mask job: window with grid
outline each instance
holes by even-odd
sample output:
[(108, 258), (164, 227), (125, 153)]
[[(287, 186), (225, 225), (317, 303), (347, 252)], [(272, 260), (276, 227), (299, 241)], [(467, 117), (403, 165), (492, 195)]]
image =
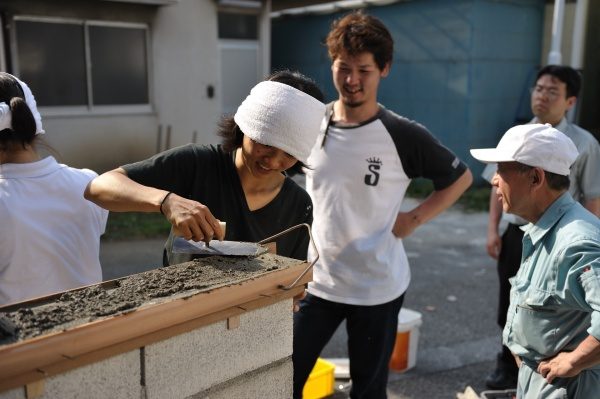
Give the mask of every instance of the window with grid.
[(20, 77), (30, 85), (40, 106), (57, 107), (65, 107), (82, 106), (91, 109), (98, 106), (117, 106), (149, 104), (148, 40), (148, 30), (147, 25), (100, 22), (43, 19), (37, 18), (15, 17), (14, 51), (16, 71)]

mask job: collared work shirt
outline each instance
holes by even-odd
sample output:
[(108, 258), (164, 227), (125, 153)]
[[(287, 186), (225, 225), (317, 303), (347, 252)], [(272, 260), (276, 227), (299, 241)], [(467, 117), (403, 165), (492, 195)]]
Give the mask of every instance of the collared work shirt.
[(511, 301), (503, 334), (503, 340), (513, 353), (521, 357), (525, 364), (520, 370), (519, 381), (520, 398), (558, 398), (562, 397), (577, 398), (592, 398), (600, 392), (598, 384), (600, 373), (600, 366), (584, 371), (577, 377), (557, 380), (550, 385), (535, 370), (540, 361), (554, 356), (563, 351), (573, 351), (589, 334), (600, 340), (600, 220), (572, 199), (569, 193), (565, 193), (552, 204), (535, 224), (529, 224), (524, 227), (523, 250), (521, 266), (516, 276), (511, 279)]

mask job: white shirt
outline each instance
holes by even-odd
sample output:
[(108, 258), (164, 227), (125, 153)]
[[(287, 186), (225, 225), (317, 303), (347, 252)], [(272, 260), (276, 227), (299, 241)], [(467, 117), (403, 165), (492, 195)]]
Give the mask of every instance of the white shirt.
[(0, 305), (16, 302), (102, 281), (102, 274), (99, 259), (99, 240), (105, 229), (108, 212), (83, 197), (85, 187), (97, 174), (90, 170), (73, 168), (57, 163), (53, 157), (48, 157), (36, 162), (19, 164), (0, 164)]
[[(467, 167), (444, 147), (422, 126), (382, 108), (376, 117), (358, 126), (350, 127), (330, 126), (323, 149), (323, 132), (319, 137), (307, 164), (306, 175), (306, 187), (313, 200), (313, 235), (320, 257), (313, 270), (313, 280), (307, 287), (311, 294), (335, 302), (356, 305), (378, 305), (391, 301), (404, 293), (410, 283), (410, 269), (402, 241), (391, 232), (410, 180), (416, 176), (432, 179), (437, 190), (447, 187), (462, 175)], [(309, 259), (315, 259), (315, 253), (309, 245)]]

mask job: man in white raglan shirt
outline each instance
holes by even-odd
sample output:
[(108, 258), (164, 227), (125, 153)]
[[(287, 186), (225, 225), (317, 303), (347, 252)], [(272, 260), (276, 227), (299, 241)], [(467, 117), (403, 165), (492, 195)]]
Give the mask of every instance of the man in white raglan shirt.
[[(393, 41), (389, 32), (379, 19), (355, 11), (334, 22), (327, 39), (334, 83), (339, 95), (338, 100), (329, 105), (323, 128), (307, 164), (307, 190), (312, 196), (314, 207), (313, 235), (320, 254), (313, 272), (313, 282), (309, 283), (307, 297), (300, 302), (300, 308), (294, 317), (294, 398), (300, 398), (304, 384), (319, 354), (342, 321), (346, 321), (352, 385), (350, 396), (354, 398), (385, 398), (389, 363), (395, 340), (398, 316), (410, 278), (409, 266), (401, 239), (453, 204), (471, 183), (472, 177), (468, 168), (421, 125), (393, 113), (377, 103), (377, 92), (380, 79), (388, 76), (393, 52)], [(410, 212), (400, 212), (401, 203), (411, 178), (424, 177), (433, 180), (435, 192)], [(309, 252), (309, 258), (313, 260), (316, 254)]]

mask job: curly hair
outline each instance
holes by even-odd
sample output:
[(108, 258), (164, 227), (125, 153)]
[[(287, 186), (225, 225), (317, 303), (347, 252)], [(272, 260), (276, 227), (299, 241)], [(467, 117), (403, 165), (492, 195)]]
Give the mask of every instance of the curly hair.
[(374, 59), (380, 70), (383, 70), (387, 65), (391, 63), (393, 56), (393, 39), (389, 31), (382, 22), (378, 18), (365, 14), (360, 10), (352, 12), (333, 22), (329, 33), (326, 39), (329, 57), (333, 61), (345, 52), (351, 56), (355, 56), (361, 53), (368, 52), (373, 54)]

